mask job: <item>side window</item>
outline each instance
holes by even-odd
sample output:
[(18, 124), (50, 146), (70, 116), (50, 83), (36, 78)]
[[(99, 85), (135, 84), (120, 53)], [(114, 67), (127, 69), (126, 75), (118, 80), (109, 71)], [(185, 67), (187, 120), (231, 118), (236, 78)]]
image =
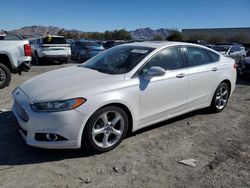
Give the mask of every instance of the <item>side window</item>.
[(207, 64), (211, 62), (209, 55), (206, 53), (204, 49), (196, 47), (186, 47), (186, 49), (187, 59), (191, 67), (192, 66), (196, 66), (203, 65)]
[(161, 67), (166, 70), (173, 70), (183, 68), (185, 67), (185, 63), (181, 48), (181, 47), (177, 46), (179, 47), (169, 47), (163, 50), (156, 55), (145, 65), (143, 69), (147, 69), (153, 66), (157, 66)]
[(40, 44), (40, 39), (37, 39), (36, 44)]
[(209, 50), (206, 50), (206, 51), (210, 57), (211, 61), (211, 62), (215, 62), (219, 61), (220, 56), (217, 54)]
[(240, 47), (236, 47), (237, 49), (237, 51), (241, 51), (241, 48)]

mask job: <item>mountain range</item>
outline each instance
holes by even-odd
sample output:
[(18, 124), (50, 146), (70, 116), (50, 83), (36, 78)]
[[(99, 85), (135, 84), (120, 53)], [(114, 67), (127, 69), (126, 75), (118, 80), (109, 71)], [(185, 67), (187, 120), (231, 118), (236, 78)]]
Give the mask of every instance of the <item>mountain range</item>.
[[(78, 33), (80, 34), (84, 32), (85, 31), (75, 30), (69, 30), (62, 28), (58, 27), (50, 26), (32, 25), (34, 26), (26, 26), (19, 29), (17, 29), (9, 31), (7, 32), (16, 33), (22, 35), (41, 35), (52, 34), (56, 34), (60, 31), (65, 31), (74, 33)], [(163, 28), (158, 29), (154, 30), (150, 28), (140, 28), (135, 30), (129, 31), (129, 32), (132, 38), (132, 39), (137, 40), (143, 39), (144, 40), (151, 40), (155, 38), (156, 36), (160, 36), (164, 38), (168, 37), (171, 33), (172, 30)]]

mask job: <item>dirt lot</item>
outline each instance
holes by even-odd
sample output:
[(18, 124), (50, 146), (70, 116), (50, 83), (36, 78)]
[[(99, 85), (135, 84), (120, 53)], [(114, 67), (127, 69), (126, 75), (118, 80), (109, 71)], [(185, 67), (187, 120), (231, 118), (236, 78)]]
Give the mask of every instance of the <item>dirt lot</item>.
[[(29, 73), (24, 73), (22, 76), (14, 75), (10, 86), (0, 91), (0, 109), (4, 108), (8, 111), (0, 113), (0, 187), (121, 187), (224, 187), (250, 187), (250, 81), (239, 80), (235, 91), (228, 104), (227, 108), (222, 112), (218, 114), (207, 114), (205, 110), (196, 111), (175, 119), (157, 124), (134, 134), (128, 138), (117, 148), (110, 152), (98, 155), (91, 155), (81, 150), (52, 150), (38, 149), (27, 146), (21, 138), (16, 129), (16, 122), (10, 110), (12, 105), (11, 92), (15, 87), (24, 81), (38, 74), (54, 69), (62, 67), (62, 65), (50, 65), (33, 67)], [(197, 166), (193, 167), (182, 165), (177, 161), (193, 158), (199, 161)]]

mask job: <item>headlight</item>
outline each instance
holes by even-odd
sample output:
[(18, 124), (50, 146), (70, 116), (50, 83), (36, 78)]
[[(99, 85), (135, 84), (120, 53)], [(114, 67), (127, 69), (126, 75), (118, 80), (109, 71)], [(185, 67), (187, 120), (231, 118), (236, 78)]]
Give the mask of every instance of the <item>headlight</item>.
[(36, 103), (32, 104), (31, 107), (35, 112), (50, 112), (63, 111), (70, 110), (74, 109), (78, 107), (87, 101), (83, 98), (74, 98), (76, 99), (72, 99), (57, 101), (48, 102)]

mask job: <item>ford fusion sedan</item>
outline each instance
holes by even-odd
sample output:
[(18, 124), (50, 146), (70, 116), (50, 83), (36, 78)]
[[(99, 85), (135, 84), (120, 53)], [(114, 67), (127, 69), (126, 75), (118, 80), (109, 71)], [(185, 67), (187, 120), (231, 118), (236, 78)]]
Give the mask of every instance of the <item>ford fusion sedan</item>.
[(81, 65), (64, 68), (45, 73), (25, 82), (13, 91), (14, 104), (13, 111), (19, 123), (19, 131), (28, 145), (45, 148), (78, 148), (82, 146), (90, 148), (96, 152), (106, 152), (118, 146), (127, 134), (142, 128), (186, 113), (195, 110), (207, 107), (214, 112), (219, 112), (224, 109), (235, 87), (236, 75), (236, 68), (234, 60), (206, 47), (194, 44), (174, 42), (141, 42), (121, 45), (103, 52)]

